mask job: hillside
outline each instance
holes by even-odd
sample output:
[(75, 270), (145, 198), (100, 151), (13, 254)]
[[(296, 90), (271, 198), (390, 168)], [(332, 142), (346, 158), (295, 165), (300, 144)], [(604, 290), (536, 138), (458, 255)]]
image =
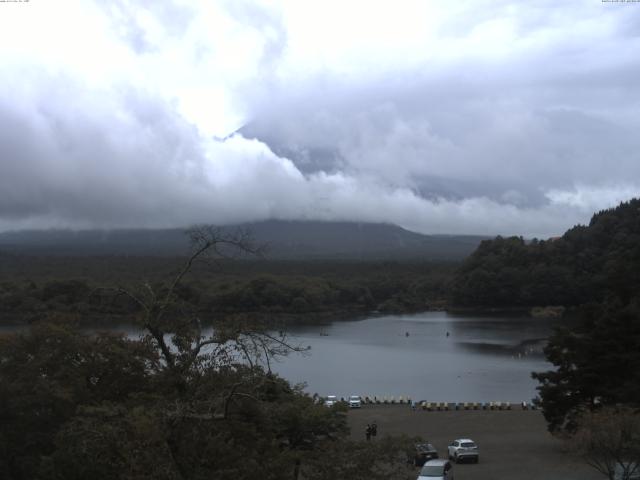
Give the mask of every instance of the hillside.
[[(428, 260), (461, 260), (471, 253), (485, 237), (471, 236), (421, 235), (393, 225), (368, 223), (306, 221), (279, 221), (273, 220), (240, 225), (252, 232), (258, 244), (267, 244), (267, 257), (278, 259), (417, 259)], [(140, 229), (123, 230), (51, 230), (6, 232), (0, 234), (0, 252), (46, 255), (123, 255), (146, 256), (171, 256), (184, 254), (188, 248), (187, 238), (181, 229), (146, 230)]]
[(458, 270), (452, 288), (452, 297), (454, 305), (492, 307), (550, 305), (576, 306), (591, 302), (598, 302), (612, 296), (626, 303), (636, 295), (640, 287), (640, 199), (633, 199), (614, 208), (595, 213), (588, 226), (577, 226), (569, 230), (561, 238), (539, 241), (526, 242), (520, 237), (498, 238), (483, 241), (475, 251)]

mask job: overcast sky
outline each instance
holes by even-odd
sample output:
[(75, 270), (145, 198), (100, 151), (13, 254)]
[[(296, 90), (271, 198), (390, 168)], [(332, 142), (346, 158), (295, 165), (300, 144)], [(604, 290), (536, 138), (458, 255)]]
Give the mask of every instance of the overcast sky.
[(513, 234), (543, 237), (560, 234), (573, 225), (587, 222), (593, 212), (640, 195), (640, 3), (590, 1), (415, 0), (373, 1), (116, 0), (0, 2), (0, 230), (51, 227), (180, 227), (195, 223), (232, 223), (275, 218), (389, 222), (423, 233)]

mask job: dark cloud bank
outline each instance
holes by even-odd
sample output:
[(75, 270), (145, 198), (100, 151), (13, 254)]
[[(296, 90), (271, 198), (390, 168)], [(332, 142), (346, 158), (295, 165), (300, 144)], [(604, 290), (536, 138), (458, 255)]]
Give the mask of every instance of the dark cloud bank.
[[(229, 15), (252, 35), (265, 39), (253, 77), (233, 85), (228, 94), (243, 110), (246, 122), (239, 131), (223, 140), (203, 131), (183, 115), (171, 97), (118, 77), (98, 85), (87, 82), (67, 69), (54, 72), (27, 58), (0, 68), (0, 230), (49, 227), (175, 227), (197, 222), (235, 223), (273, 218), (387, 222), (425, 233), (447, 233), (553, 235), (588, 219), (593, 210), (609, 207), (640, 192), (639, 88), (636, 81), (640, 72), (638, 25), (640, 8), (615, 11), (605, 4), (581, 9), (579, 2), (529, 10), (502, 2), (475, 18), (472, 8), (442, 26), (443, 35), (463, 41), (484, 21), (506, 20), (519, 44), (496, 56), (466, 50), (449, 58), (441, 51), (434, 59), (401, 62), (368, 74), (365, 68), (344, 74), (328, 66), (297, 76), (287, 55), (296, 40), (289, 34), (286, 14), (248, 2), (229, 10)], [(156, 46), (134, 16), (124, 18), (118, 9), (109, 13), (112, 22), (122, 22), (121, 39), (135, 58), (145, 59), (163, 52), (161, 44)], [(142, 11), (157, 18), (169, 37), (188, 37), (196, 11), (176, 17), (170, 8), (141, 7)], [(594, 32), (587, 29), (590, 24), (601, 25)]]

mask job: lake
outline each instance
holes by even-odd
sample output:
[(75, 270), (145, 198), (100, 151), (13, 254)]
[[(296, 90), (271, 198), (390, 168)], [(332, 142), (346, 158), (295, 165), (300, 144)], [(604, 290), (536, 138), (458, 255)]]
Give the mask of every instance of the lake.
[(536, 394), (536, 382), (530, 376), (530, 372), (552, 369), (542, 353), (543, 341), (552, 331), (552, 321), (531, 318), (455, 316), (442, 312), (427, 312), (422, 314), (377, 316), (360, 320), (334, 322), (327, 325), (290, 327), (289, 332), (294, 342), (312, 347), (308, 356), (294, 354), (272, 365), (273, 369), (292, 382), (307, 382), (307, 391), (321, 395), (334, 394), (340, 396), (355, 394), (371, 396), (408, 396), (416, 400), (459, 402), (471, 401), (530, 401)]
[[(529, 401), (536, 395), (536, 382), (530, 377), (531, 371), (544, 371), (552, 368), (542, 353), (544, 341), (552, 331), (553, 323), (548, 320), (520, 317), (453, 315), (442, 312), (426, 312), (421, 314), (376, 316), (354, 320), (340, 320), (328, 324), (290, 326), (287, 331), (292, 343), (312, 347), (307, 354), (291, 354), (272, 363), (272, 369), (293, 383), (306, 382), (306, 391), (324, 396), (331, 394), (345, 397), (352, 394), (367, 396), (408, 396), (415, 400), (444, 401), (450, 402)], [(125, 332), (132, 338), (137, 338), (140, 332), (136, 326), (120, 326), (117, 330)], [(25, 327), (1, 327), (0, 331), (20, 330)]]

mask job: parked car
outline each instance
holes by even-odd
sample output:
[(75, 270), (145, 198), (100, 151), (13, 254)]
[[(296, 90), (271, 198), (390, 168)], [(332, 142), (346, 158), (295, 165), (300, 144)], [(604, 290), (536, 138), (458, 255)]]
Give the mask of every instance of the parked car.
[(420, 471), (418, 478), (418, 480), (454, 480), (453, 466), (449, 461), (442, 459), (434, 459), (436, 460), (431, 460), (425, 463)]
[(328, 395), (325, 400), (325, 405), (329, 407), (334, 406), (338, 401), (338, 400), (337, 396), (333, 395)]
[(361, 408), (362, 403), (361, 398), (359, 395), (351, 395), (348, 402), (350, 408)]
[(456, 439), (448, 447), (448, 451), (449, 459), (459, 463), (464, 460), (471, 460), (478, 464), (479, 458), (479, 451), (478, 447), (474, 441), (470, 439)]
[(415, 453), (414, 457), (413, 462), (415, 466), (423, 466), (426, 462), (430, 460), (437, 459), (439, 455), (433, 445), (429, 443), (421, 443), (415, 445)]

